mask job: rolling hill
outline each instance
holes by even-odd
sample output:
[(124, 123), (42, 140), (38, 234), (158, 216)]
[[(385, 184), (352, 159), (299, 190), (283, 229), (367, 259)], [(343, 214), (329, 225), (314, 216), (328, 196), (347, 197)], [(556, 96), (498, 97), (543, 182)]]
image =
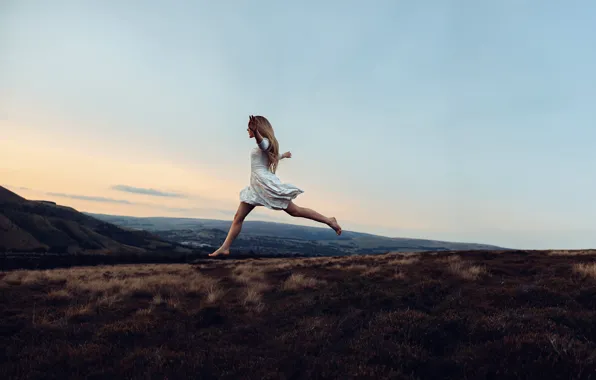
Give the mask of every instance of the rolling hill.
[(115, 254), (141, 254), (146, 252), (183, 249), (176, 245), (145, 231), (128, 230), (79, 212), (72, 208), (58, 205), (52, 202), (28, 200), (0, 186), (0, 252), (49, 252), (72, 253)]
[[(503, 248), (484, 244), (452, 242), (407, 238), (394, 238), (344, 230), (341, 236), (337, 237), (331, 229), (260, 221), (245, 221), (241, 234), (234, 243), (233, 248), (238, 251), (252, 251), (269, 254), (305, 254), (311, 256), (332, 255), (336, 256), (362, 254), (380, 254), (390, 252), (472, 250), (503, 250)], [(155, 217), (135, 217), (94, 214), (88, 214), (94, 217), (126, 228), (150, 231), (168, 240), (192, 246), (202, 246), (217, 247), (225, 238), (232, 221), (205, 219)]]
[[(224, 240), (231, 221), (202, 219), (155, 217), (143, 218), (85, 213), (47, 201), (28, 200), (0, 186), (0, 252), (26, 253), (47, 252), (66, 254), (74, 253), (97, 254), (190, 253), (212, 249)], [(237, 253), (244, 253), (273, 256), (340, 256), (366, 254), (379, 254), (391, 252), (473, 250), (502, 250), (503, 248), (484, 244), (449, 242), (422, 239), (394, 238), (350, 231), (346, 231), (338, 238), (331, 229), (258, 221), (246, 221), (241, 236), (235, 241), (233, 248)]]

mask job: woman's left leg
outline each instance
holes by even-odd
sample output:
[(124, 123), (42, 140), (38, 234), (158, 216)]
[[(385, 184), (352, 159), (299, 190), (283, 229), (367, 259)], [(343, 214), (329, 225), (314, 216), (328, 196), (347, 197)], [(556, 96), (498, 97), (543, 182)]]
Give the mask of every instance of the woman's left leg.
[(284, 211), (290, 215), (294, 217), (300, 217), (305, 218), (319, 222), (327, 225), (333, 229), (337, 234), (341, 236), (342, 230), (335, 217), (327, 217), (311, 209), (298, 206), (291, 201), (289, 205)]

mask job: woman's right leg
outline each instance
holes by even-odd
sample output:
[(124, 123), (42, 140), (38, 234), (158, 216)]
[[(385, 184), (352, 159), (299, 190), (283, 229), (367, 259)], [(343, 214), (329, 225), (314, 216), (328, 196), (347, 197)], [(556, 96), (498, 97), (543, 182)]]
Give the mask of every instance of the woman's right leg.
[(228, 233), (227, 237), (221, 247), (214, 252), (208, 255), (212, 257), (223, 255), (229, 255), (229, 252), (231, 245), (240, 232), (241, 231), (243, 222), (246, 217), (256, 206), (248, 204), (247, 203), (241, 202), (235, 215), (231, 226)]

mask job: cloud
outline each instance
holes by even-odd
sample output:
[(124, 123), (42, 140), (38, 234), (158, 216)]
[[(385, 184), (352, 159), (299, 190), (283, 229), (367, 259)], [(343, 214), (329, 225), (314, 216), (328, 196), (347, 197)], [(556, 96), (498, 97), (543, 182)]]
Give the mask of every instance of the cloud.
[(46, 192), (45, 194), (50, 196), (66, 198), (87, 201), (106, 203), (122, 204), (149, 207), (155, 210), (159, 210), (169, 212), (173, 212), (188, 215), (193, 215), (209, 213), (213, 214), (215, 213), (225, 215), (228, 217), (235, 215), (235, 211), (223, 209), (209, 208), (198, 208), (194, 207), (190, 208), (178, 207), (168, 207), (163, 205), (141, 202), (134, 202), (122, 199), (116, 199), (107, 197), (70, 194), (55, 192)]
[(147, 188), (142, 188), (124, 185), (117, 185), (110, 187), (114, 190), (131, 193), (162, 197), (183, 198), (187, 198), (187, 196), (183, 194), (175, 193), (171, 193), (153, 189)]
[(81, 200), (97, 202), (108, 203), (129, 204), (133, 204), (132, 202), (125, 200), (116, 199), (103, 197), (91, 196), (79, 195), (60, 193), (48, 192), (47, 195), (67, 198)]
[[(44, 192), (49, 196), (66, 198), (87, 201), (102, 203), (120, 204), (149, 207), (158, 212), (175, 213), (181, 217), (202, 218), (213, 218), (225, 220), (232, 220), (237, 209), (189, 207), (169, 207), (164, 205), (141, 202), (136, 202), (127, 200), (96, 196), (63, 193), (57, 192)], [(256, 220), (276, 222), (284, 222), (283, 213), (279, 212), (280, 215), (274, 215), (256, 210), (250, 213), (250, 218)], [(150, 190), (148, 189), (140, 189), (143, 190)], [(216, 216), (221, 214), (221, 217)]]

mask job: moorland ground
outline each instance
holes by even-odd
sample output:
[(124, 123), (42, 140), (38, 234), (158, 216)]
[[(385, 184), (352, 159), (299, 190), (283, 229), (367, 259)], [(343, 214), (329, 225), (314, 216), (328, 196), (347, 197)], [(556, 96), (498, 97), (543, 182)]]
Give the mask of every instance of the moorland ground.
[(152, 379), (194, 378), (243, 379), (344, 379), (357, 378), (438, 379), (596, 379), (596, 251), (471, 251), (298, 259), (200, 260), (193, 264), (148, 264), (101, 266), (43, 270), (17, 270), (0, 272), (0, 371), (6, 379), (101, 379), (105, 378)]

